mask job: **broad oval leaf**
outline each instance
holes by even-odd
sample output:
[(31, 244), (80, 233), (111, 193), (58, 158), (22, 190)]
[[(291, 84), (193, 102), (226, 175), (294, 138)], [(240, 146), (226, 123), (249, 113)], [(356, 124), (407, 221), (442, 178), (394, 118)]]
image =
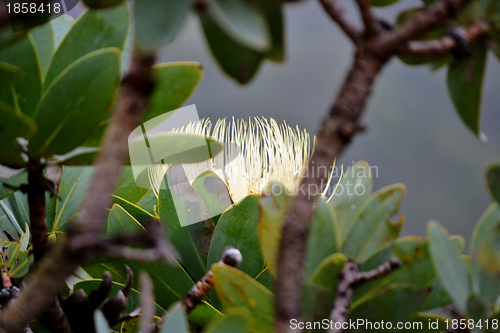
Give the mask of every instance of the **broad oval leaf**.
[(230, 38), (213, 19), (203, 13), (199, 13), (204, 32), (206, 38), (212, 53), (226, 74), (235, 79), (241, 84), (246, 84), (254, 77), (264, 57), (262, 53), (258, 52), (247, 47)]
[(30, 34), (33, 40), (39, 60), (41, 67), (42, 79), (46, 74), (51, 61), (55, 46), (55, 33), (53, 28), (52, 21), (43, 25), (39, 26), (34, 29), (30, 30)]
[(231, 39), (256, 51), (269, 51), (271, 43), (271, 38), (268, 26), (264, 14), (258, 6), (253, 2), (242, 0), (213, 0), (208, 4), (207, 9), (208, 14), (221, 28), (225, 33), (229, 35)]
[(215, 289), (224, 309), (239, 308), (243, 307), (248, 309), (253, 319), (251, 331), (262, 333), (269, 333), (274, 332), (274, 295), (268, 290), (249, 276), (235, 268), (222, 264), (214, 264), (212, 267), (214, 278)]
[(172, 62), (168, 63), (158, 64), (153, 66), (154, 76), (156, 84), (153, 94), (151, 97), (150, 104), (143, 118), (144, 122), (170, 111), (177, 109), (185, 102), (192, 93), (200, 81), (203, 75), (203, 68), (199, 63), (193, 62)]
[(490, 192), (494, 200), (498, 203), (500, 203), (500, 165), (496, 164), (497, 165), (493, 165), (489, 166), (486, 174), (487, 182)]
[(137, 44), (140, 51), (147, 53), (152, 53), (165, 44), (171, 42), (185, 19), (194, 1), (190, 0), (171, 0), (167, 1), (159, 0), (142, 0), (135, 2), (134, 7), (135, 25)]
[(455, 57), (450, 64), (447, 77), (447, 82), (449, 94), (457, 112), (464, 123), (469, 129), (477, 135), (480, 135), (481, 98), (487, 54), (486, 51), (486, 45), (484, 40), (477, 40), (474, 44), (474, 52), (472, 56), (468, 57)]
[(328, 203), (333, 207), (340, 233), (341, 238), (343, 242), (355, 221), (355, 218), (361, 209), (363, 205), (369, 198), (372, 193), (373, 184), (371, 168), (366, 161), (359, 161), (353, 165), (343, 174), (334, 194)]
[(213, 235), (208, 255), (207, 265), (207, 269), (219, 261), (220, 261), (225, 248), (231, 246), (239, 250), (243, 257), (243, 262), (237, 267), (243, 272), (254, 278), (258, 276), (264, 268), (264, 261), (260, 250), (257, 226), (259, 215), (259, 195), (249, 195), (237, 204), (225, 211), (219, 220)]
[(170, 241), (179, 252), (181, 256), (183, 265), (195, 281), (198, 281), (206, 272), (207, 257), (211, 239), (214, 231), (214, 227), (207, 210), (201, 198), (191, 186), (181, 166), (172, 166), (168, 170), (163, 181), (170, 185), (160, 189), (158, 199), (159, 214), (161, 223)]
[(42, 81), (41, 66), (37, 56), (36, 45), (30, 34), (28, 36), (5, 47), (0, 47), (0, 61), (19, 67), (23, 70), (23, 77), (14, 84), (14, 88), (11, 92), (3, 91), (0, 95), (0, 100), (13, 107), (17, 105), (22, 112), (32, 118), (42, 95)]
[(21, 168), (27, 165), (21, 155), (22, 149), (16, 138), (22, 138), (29, 139), (36, 132), (37, 127), (34, 121), (29, 117), (23, 113), (16, 112), (16, 110), (9, 106), (1, 102), (0, 103), (0, 119), (3, 119), (0, 123), (0, 164), (13, 168)]
[(119, 79), (119, 63), (120, 51), (114, 47), (93, 52), (79, 59), (61, 73), (47, 92), (42, 101), (35, 117), (38, 127), (38, 132), (30, 142), (30, 152), (35, 156), (49, 157), (53, 155), (61, 155), (71, 151), (83, 143), (110, 110), (118, 87)]
[[(370, 295), (370, 297), (357, 303), (353, 303), (350, 310), (349, 319), (353, 321), (364, 320), (364, 323), (369, 322), (375, 322), (383, 318), (386, 325), (392, 322), (392, 329), (396, 328), (399, 322), (409, 322), (413, 314), (417, 312), (422, 306), (426, 300), (428, 291), (424, 289), (404, 284), (393, 284)], [(365, 329), (370, 326), (364, 326)], [(363, 327), (359, 331), (363, 331)]]
[(218, 215), (222, 214), (222, 213), (233, 204), (227, 186), (214, 171), (206, 171), (201, 174), (193, 181), (192, 186), (201, 197), (215, 225), (216, 225), (219, 219)]
[(340, 251), (341, 244), (338, 229), (333, 210), (326, 202), (323, 198), (318, 198), (312, 222), (309, 230), (309, 234), (307, 242), (307, 247), (304, 267), (305, 279), (309, 278), (324, 259), (333, 254)]
[(17, 81), (21, 79), (23, 75), (23, 71), (20, 67), (9, 64), (5, 62), (0, 62), (0, 96), (6, 93), (10, 95), (11, 91), (5, 92), (5, 90), (10, 90), (11, 85), (12, 85)]
[(163, 323), (160, 328), (160, 333), (189, 333), (188, 323), (185, 312), (183, 308), (179, 303), (171, 308), (166, 317)]
[(75, 61), (89, 53), (100, 49), (112, 47), (122, 49), (127, 35), (129, 24), (129, 13), (127, 3), (110, 9), (100, 10), (88, 10), (82, 15), (65, 36), (54, 55), (45, 80), (45, 89), (51, 85), (54, 80), (59, 77), (62, 72)]
[(269, 188), (260, 200), (260, 213), (258, 227), (259, 237), (261, 249), (263, 256), (271, 274), (275, 277), (277, 276), (277, 260), (283, 225), (286, 213), (292, 201), (293, 197), (288, 195), (282, 185), (278, 183), (274, 183), (269, 186)]
[(115, 236), (124, 233), (129, 233), (140, 232), (144, 230), (144, 227), (131, 215), (124, 208), (117, 204), (114, 204), (109, 214), (108, 218), (108, 222), (106, 226), (106, 233), (108, 237)]
[(247, 333), (249, 329), (248, 325), (249, 319), (247, 313), (243, 311), (233, 311), (227, 315), (217, 320), (210, 323), (204, 331), (204, 333)]
[(465, 311), (467, 298), (470, 292), (469, 279), (467, 268), (459, 253), (441, 225), (435, 221), (430, 221), (428, 227), (428, 234), (431, 258), (435, 269), (442, 284), (461, 311)]
[(396, 184), (381, 189), (372, 195), (370, 199), (359, 213), (348, 234), (343, 245), (342, 252), (348, 257), (362, 262), (368, 258), (371, 254), (381, 246), (397, 239), (401, 230), (403, 222), (402, 218), (396, 221), (392, 221), (392, 216), (398, 212), (400, 207), (402, 198), (406, 193), (406, 189), (404, 185), (400, 184)]

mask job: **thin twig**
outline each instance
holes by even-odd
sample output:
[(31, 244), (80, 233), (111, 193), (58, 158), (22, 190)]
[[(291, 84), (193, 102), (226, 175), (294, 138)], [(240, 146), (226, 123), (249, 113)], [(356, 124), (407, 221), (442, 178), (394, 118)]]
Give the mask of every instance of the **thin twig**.
[(352, 300), (355, 288), (367, 282), (375, 280), (388, 274), (402, 265), (397, 258), (394, 258), (372, 270), (367, 272), (359, 272), (359, 265), (354, 262), (347, 262), (341, 272), (341, 279), (338, 287), (337, 294), (333, 309), (330, 316), (331, 324), (328, 333), (342, 333), (344, 329), (344, 324), (347, 320), (348, 313)]
[[(456, 39), (448, 35), (446, 35), (439, 39), (427, 41), (418, 41), (410, 42), (399, 50), (396, 52), (400, 55), (435, 56), (448, 54), (457, 47), (457, 43)], [(488, 24), (485, 22), (476, 22), (465, 29), (465, 38), (470, 43), (484, 34), (488, 28)]]
[(455, 15), (459, 10), (472, 0), (442, 0), (415, 15), (413, 18), (390, 34), (385, 34), (374, 43), (381, 54), (392, 52), (408, 41), (416, 38), (436, 25), (443, 22), (450, 17)]
[(344, 8), (340, 4), (339, 0), (320, 0), (320, 1), (326, 13), (331, 17), (333, 21), (337, 23), (339, 26), (350, 39), (355, 42), (359, 39), (362, 33), (361, 29), (357, 25)]
[(365, 28), (365, 32), (368, 37), (372, 37), (378, 34), (379, 29), (379, 25), (376, 20), (373, 14), (372, 10), (371, 5), (368, 1), (369, 0), (356, 0), (358, 6), (360, 11), (361, 15)]

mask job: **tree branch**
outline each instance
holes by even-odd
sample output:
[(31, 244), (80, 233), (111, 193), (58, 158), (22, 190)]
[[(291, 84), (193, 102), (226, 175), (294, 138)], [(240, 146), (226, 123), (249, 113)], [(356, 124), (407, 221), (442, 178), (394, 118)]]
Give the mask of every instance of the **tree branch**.
[(86, 200), (72, 227), (63, 241), (56, 244), (55, 248), (39, 264), (33, 275), (29, 276), (23, 289), (9, 304), (2, 312), (0, 316), (0, 332), (19, 332), (33, 319), (39, 316), (59, 292), (65, 280), (93, 252), (81, 247), (79, 252), (72, 244), (73, 239), (81, 234), (98, 235), (106, 216), (108, 207), (111, 201), (111, 194), (114, 189), (118, 179), (123, 161), (127, 153), (127, 139), (129, 134), (139, 123), (140, 119), (148, 104), (150, 95), (153, 89), (152, 68), (155, 56), (134, 54), (130, 71), (122, 81), (121, 90), (116, 105), (116, 111), (111, 124), (107, 131), (102, 150)]
[(372, 37), (378, 34), (379, 28), (379, 26), (375, 18), (371, 9), (371, 6), (368, 0), (356, 0), (358, 6), (361, 14), (362, 19), (364, 23), (365, 28), (365, 32), (367, 36)]
[(359, 265), (354, 262), (347, 262), (341, 272), (341, 278), (337, 292), (337, 297), (334, 304), (334, 307), (331, 313), (330, 318), (332, 324), (329, 329), (328, 333), (343, 333), (343, 323), (346, 322), (348, 313), (352, 300), (355, 288), (367, 282), (383, 277), (401, 266), (400, 261), (396, 258), (394, 258), (389, 261), (381, 265), (375, 269), (367, 272), (359, 272)]
[[(414, 41), (409, 43), (397, 51), (397, 54), (402, 55), (418, 55), (416, 56), (443, 55), (448, 54), (458, 46), (456, 39), (448, 35), (446, 35), (439, 39), (427, 41)], [(476, 22), (465, 29), (465, 39), (470, 43), (484, 34), (488, 28), (488, 24), (485, 22)]]
[(320, 0), (320, 4), (321, 3), (326, 13), (331, 17), (333, 21), (337, 23), (343, 31), (352, 41), (356, 42), (360, 37), (362, 33), (361, 29), (357, 26), (348, 13), (340, 4), (339, 0)]
[(409, 21), (390, 34), (384, 34), (374, 44), (378, 48), (380, 53), (384, 54), (391, 53), (405, 43), (421, 35), (436, 25), (455, 15), (459, 9), (460, 9), (470, 2), (472, 0), (442, 0), (417, 14)]
[[(305, 177), (301, 182), (298, 193), (287, 212), (281, 238), (277, 264), (278, 268), (275, 307), (276, 329), (278, 333), (291, 332), (290, 319), (301, 320), (302, 314), (301, 304), (303, 279), (302, 274), (310, 223), (318, 193), (310, 193), (311, 189), (319, 188), (326, 178), (327, 171), (335, 159), (339, 158), (352, 139), (362, 128), (360, 120), (376, 79), (386, 62), (407, 42), (455, 14), (462, 7), (471, 0), (442, 0), (414, 17), (404, 25), (395, 31), (382, 31), (375, 37), (354, 34), (357, 39), (354, 61), (334, 104), (329, 113), (322, 123), (317, 136), (317, 142), (312, 156), (308, 163), (308, 170)], [(336, 6), (339, 4), (333, 1), (320, 0), (328, 14), (336, 21), (340, 21), (344, 31), (352, 40), (353, 30), (345, 27), (345, 21)], [(310, 172), (314, 166), (318, 172)]]

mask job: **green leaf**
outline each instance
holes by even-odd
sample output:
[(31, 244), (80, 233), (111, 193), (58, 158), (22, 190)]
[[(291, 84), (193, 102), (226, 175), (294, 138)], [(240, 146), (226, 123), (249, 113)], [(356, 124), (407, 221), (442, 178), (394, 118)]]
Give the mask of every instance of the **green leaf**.
[(352, 166), (344, 173), (335, 193), (328, 203), (333, 207), (339, 229), (342, 241), (344, 241), (356, 220), (356, 218), (363, 205), (369, 198), (372, 193), (373, 185), (371, 169), (367, 162), (363, 161), (359, 161)]
[(8, 179), (0, 178), (0, 200), (1, 200), (7, 197), (15, 192), (16, 191), (12, 189), (5, 186), (3, 184), (7, 184), (13, 187), (18, 187), (23, 184), (27, 184), (27, 172), (22, 172), (22, 173), (12, 178)]
[(274, 295), (267, 289), (244, 273), (232, 267), (222, 264), (213, 264), (212, 271), (214, 275), (214, 283), (217, 294), (225, 309), (244, 307), (248, 309), (253, 320), (250, 331), (262, 333), (274, 332)]
[(264, 16), (267, 23), (270, 34), (271, 40), (271, 46), (270, 50), (266, 53), (266, 57), (272, 61), (277, 62), (283, 62), (285, 58), (284, 33), (284, 23), (283, 10), (281, 5), (279, 2), (263, 0), (259, 0), (258, 4), (262, 11)]
[(328, 318), (332, 309), (336, 295), (341, 271), (348, 259), (340, 253), (336, 253), (323, 260), (304, 286), (303, 307), (306, 321), (320, 321), (325, 318)]
[(134, 9), (136, 36), (137, 44), (140, 51), (147, 53), (152, 53), (162, 46), (171, 42), (184, 21), (193, 3), (191, 0), (172, 0), (168, 1), (154, 0), (143, 0), (135, 2)]
[[(138, 315), (138, 316), (132, 318), (124, 321), (123, 322), (121, 326), (120, 333), (141, 333), (140, 327), (140, 323), (142, 315)], [(153, 323), (157, 323), (161, 321), (160, 317), (155, 316), (153, 319)]]
[[(73, 291), (82, 290), (88, 295), (94, 290), (98, 289), (102, 282), (102, 279), (88, 279), (77, 282), (73, 287)], [(140, 297), (141, 293), (136, 289), (132, 288), (127, 298), (127, 307), (122, 313), (129, 313), (140, 307)], [(117, 295), (117, 293), (124, 288), (124, 284), (113, 281), (112, 283), (111, 290), (107, 298), (109, 299)], [(167, 312), (162, 307), (155, 303), (155, 315), (162, 316)]]
[(172, 62), (170, 63), (158, 64), (153, 66), (154, 76), (156, 83), (155, 89), (151, 98), (150, 104), (143, 118), (144, 122), (170, 111), (177, 109), (185, 102), (192, 93), (200, 81), (203, 75), (203, 68), (199, 63), (193, 62)]
[(51, 21), (53, 28), (55, 36), (55, 48), (57, 49), (66, 35), (71, 29), (75, 22), (75, 20), (72, 16), (65, 14)]
[(500, 276), (496, 272), (492, 272), (487, 268), (491, 267), (491, 261), (486, 267), (482, 267), (479, 256), (480, 256), (480, 250), (491, 235), (494, 235), (496, 230), (500, 227), (500, 209), (496, 203), (490, 206), (483, 214), (476, 226), (472, 235), (469, 252), (472, 258), (470, 266), (471, 276), (473, 287), (475, 292), (480, 295), (487, 307), (492, 306), (500, 295)]
[(108, 237), (118, 235), (122, 233), (130, 233), (143, 231), (144, 227), (122, 207), (117, 204), (114, 204), (111, 210), (108, 218), (108, 222), (106, 226), (106, 233)]
[(121, 170), (121, 174), (120, 179), (116, 188), (114, 192), (114, 195), (123, 199), (133, 204), (135, 204), (141, 200), (148, 192), (148, 189), (145, 189), (138, 186), (135, 181), (131, 166), (124, 166)]
[(181, 255), (183, 265), (195, 281), (198, 281), (206, 273), (206, 267), (208, 251), (214, 228), (213, 224), (209, 217), (208, 212), (203, 202), (199, 196), (189, 183), (181, 166), (171, 166), (165, 176), (164, 183), (171, 185), (164, 189), (160, 189), (159, 194), (158, 203), (160, 220), (168, 238)]
[(32, 37), (28, 36), (6, 47), (0, 47), (0, 61), (5, 62), (18, 67), (22, 69), (24, 73), (23, 77), (14, 84), (14, 89), (11, 94), (3, 93), (0, 96), (0, 100), (13, 107), (20, 110), (25, 114), (32, 117), (35, 112), (42, 94), (42, 83), (40, 65), (36, 52), (36, 47)]
[(1, 91), (0, 97), (5, 93), (9, 94), (11, 93), (8, 88), (23, 77), (23, 71), (20, 67), (9, 64), (4, 62), (0, 62), (0, 93)]
[(304, 268), (305, 279), (309, 278), (324, 259), (333, 254), (340, 251), (340, 238), (337, 225), (334, 214), (333, 209), (328, 205), (324, 199), (318, 198), (308, 237)]
[(208, 323), (219, 318), (224, 316), (210, 304), (202, 300), (202, 303), (196, 306), (194, 310), (190, 313), (188, 317), (189, 321), (195, 323), (201, 327), (205, 327)]
[(253, 50), (237, 42), (230, 38), (212, 18), (203, 13), (199, 13), (206, 39), (215, 58), (226, 74), (235, 79), (241, 84), (246, 84), (253, 78), (257, 71), (264, 56), (260, 53)]
[(403, 222), (402, 218), (396, 221), (391, 220), (392, 216), (398, 212), (400, 207), (402, 198), (406, 193), (406, 188), (400, 184), (396, 184), (381, 189), (372, 195), (372, 196), (360, 212), (352, 226), (344, 242), (342, 252), (348, 257), (363, 262), (375, 251), (380, 247), (398, 238)]
[[(353, 303), (350, 312), (349, 319), (353, 321), (364, 320), (364, 323), (369, 322), (376, 322), (383, 318), (386, 324), (391, 323), (394, 331), (398, 322), (407, 322), (411, 319), (413, 314), (417, 312), (422, 306), (426, 300), (427, 294), (426, 290), (408, 285), (402, 284), (394, 284), (376, 293), (372, 294), (370, 298), (364, 300), (360, 303)], [(364, 332), (363, 328), (370, 332), (369, 326), (365, 326), (357, 332)], [(354, 333), (354, 330), (349, 331)]]
[(36, 125), (34, 121), (26, 115), (22, 113), (16, 112), (16, 110), (5, 104), (0, 101), (0, 119), (3, 119), (0, 123), (0, 150), (0, 164), (13, 168), (19, 168), (24, 167), (26, 163), (21, 155), (21, 147), (15, 138), (30, 138), (36, 131)]
[(46, 77), (45, 88), (49, 87), (60, 75), (64, 71), (74, 62), (87, 54), (100, 49), (112, 47), (122, 49), (128, 31), (129, 23), (129, 13), (127, 3), (110, 9), (102, 10), (88, 10), (82, 15), (67, 34), (56, 51), (53, 58)]
[(71, 66), (64, 70), (47, 92), (42, 101), (35, 117), (39, 130), (30, 142), (30, 150), (33, 155), (47, 157), (68, 153), (83, 143), (110, 110), (118, 87), (119, 79), (119, 49), (111, 48), (90, 53), (74, 62)]
[(137, 221), (141, 221), (149, 219), (154, 219), (155, 217), (140, 207), (126, 200), (115, 195), (113, 195), (114, 202), (119, 205), (124, 209)]
[(343, 254), (339, 253), (334, 253), (323, 260), (310, 277), (308, 282), (332, 291), (336, 293), (340, 277), (340, 273), (344, 266), (349, 260)]
[[(467, 299), (466, 305), (467, 307), (467, 317), (475, 322), (479, 322), (489, 317), (488, 310), (480, 297), (474, 293), (471, 293)], [(470, 331), (476, 333), (483, 332), (479, 327), (475, 327)]]
[(436, 274), (431, 260), (427, 243), (423, 237), (413, 237), (409, 236), (398, 240), (386, 246), (369, 258), (361, 267), (361, 271), (368, 271), (376, 268), (380, 265), (386, 262), (392, 257), (398, 258), (402, 264), (400, 268), (388, 275), (365, 284), (356, 289), (355, 300), (363, 297), (369, 293), (388, 286), (394, 283), (404, 283), (418, 287), (425, 288), (432, 284), (436, 276)]
[(96, 333), (111, 333), (111, 330), (105, 317), (101, 311), (102, 310), (97, 309), (94, 313), (94, 319), (96, 331)]
[(480, 133), (481, 100), (485, 66), (486, 66), (486, 43), (482, 40), (478, 40), (473, 44), (474, 48), (474, 54), (469, 57), (455, 57), (450, 64), (447, 78), (448, 90), (453, 103), (460, 117), (466, 126), (478, 136)]
[(495, 164), (497, 165), (492, 165), (488, 167), (486, 175), (487, 181), (488, 186), (494, 200), (498, 203), (500, 203), (500, 164)]
[(260, 197), (257, 195), (250, 195), (226, 211), (220, 218), (213, 235), (208, 255), (207, 266), (207, 270), (215, 263), (220, 261), (225, 248), (229, 246), (239, 249), (244, 259), (241, 265), (237, 267), (243, 272), (254, 278), (258, 276), (264, 268), (264, 263), (260, 249), (258, 236), (257, 225), (259, 214), (259, 201)]
[(271, 38), (268, 26), (265, 20), (264, 15), (258, 6), (254, 3), (243, 0), (215, 0), (210, 2), (206, 9), (211, 19), (215, 21), (220, 28), (233, 40), (238, 43), (246, 46), (256, 51), (269, 51), (271, 43)]
[(53, 156), (56, 161), (63, 165), (74, 166), (84, 166), (93, 165), (98, 156), (99, 152), (99, 148), (83, 147), (79, 147), (66, 154), (62, 155), (57, 155)]
[[(204, 331), (206, 333), (247, 333), (249, 329), (249, 319), (247, 313), (244, 311), (233, 311), (233, 312), (215, 321), (210, 323)], [(234, 310), (239, 310), (238, 308)]]
[(43, 25), (39, 26), (34, 29), (30, 30), (30, 34), (34, 42), (36, 50), (37, 55), (41, 66), (41, 72), (42, 78), (45, 77), (49, 67), (55, 47), (55, 35), (52, 23), (50, 22)]
[(431, 294), (427, 299), (420, 311), (426, 311), (443, 307), (448, 305), (453, 302), (449, 296), (447, 292), (440, 281), (439, 277), (437, 277), (430, 286)]
[(221, 214), (233, 204), (227, 186), (214, 171), (206, 171), (201, 174), (193, 181), (192, 186), (201, 197), (215, 225), (217, 224), (218, 220), (217, 216)]
[(430, 221), (428, 227), (428, 233), (431, 258), (441, 283), (461, 311), (465, 311), (467, 298), (470, 292), (468, 272), (465, 264), (443, 228), (437, 221)]
[(160, 333), (189, 333), (188, 324), (184, 309), (179, 303), (169, 311), (167, 316), (160, 328)]
[(269, 270), (275, 278), (277, 275), (277, 260), (283, 225), (286, 213), (292, 201), (293, 197), (288, 195), (282, 185), (278, 183), (271, 184), (262, 197), (260, 201), (260, 215), (258, 225), (259, 239), (262, 253)]
[(53, 224), (48, 223), (47, 227), (49, 232), (61, 231), (65, 230), (77, 213), (86, 196), (89, 185), (92, 177), (93, 171), (93, 167), (69, 167), (63, 166), (63, 173), (60, 184), (58, 194), (63, 199), (57, 201), (56, 208), (56, 213)]

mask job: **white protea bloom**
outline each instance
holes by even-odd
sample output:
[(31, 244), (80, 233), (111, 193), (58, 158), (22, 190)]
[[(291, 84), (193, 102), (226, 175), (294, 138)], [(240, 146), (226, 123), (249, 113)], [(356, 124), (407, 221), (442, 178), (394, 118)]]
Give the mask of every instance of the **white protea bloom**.
[[(288, 194), (297, 194), (300, 179), (307, 170), (307, 162), (312, 153), (314, 147), (306, 130), (299, 131), (298, 125), (294, 130), (284, 122), (280, 126), (274, 119), (258, 118), (248, 120), (226, 121), (226, 119), (218, 120), (214, 126), (209, 119), (203, 119), (171, 132), (197, 134), (211, 137), (220, 142), (226, 143), (224, 152), (217, 155), (213, 158), (199, 163), (183, 164), (186, 175), (191, 182), (199, 175), (206, 171), (213, 171), (226, 183), (233, 202), (237, 202), (252, 193), (261, 194), (269, 183), (278, 182), (283, 185)], [(152, 189), (157, 196), (168, 166), (158, 164), (150, 166), (148, 171)], [(327, 194), (333, 174), (332, 169), (329, 174), (328, 181), (321, 193), (322, 197)]]

